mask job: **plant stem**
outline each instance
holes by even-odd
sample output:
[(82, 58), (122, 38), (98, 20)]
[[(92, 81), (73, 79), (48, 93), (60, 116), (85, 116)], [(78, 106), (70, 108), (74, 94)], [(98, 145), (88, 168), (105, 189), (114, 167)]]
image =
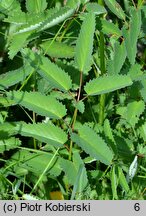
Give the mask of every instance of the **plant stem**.
[[(105, 60), (104, 51), (105, 47), (104, 42), (104, 36), (102, 32), (100, 32), (100, 65), (101, 75), (105, 74), (106, 71), (105, 66)], [(100, 97), (99, 104), (99, 124), (101, 124), (102, 125), (104, 120), (104, 116), (105, 104), (106, 95), (104, 94), (103, 93)]]
[[(83, 76), (82, 70), (80, 73), (80, 84), (79, 88), (78, 95), (76, 102), (79, 102), (81, 93), (82, 82)], [(75, 121), (76, 123), (77, 113), (78, 109), (76, 108), (75, 107), (73, 118), (72, 127), (71, 125), (72, 131), (73, 132), (74, 131)], [(72, 151), (73, 143), (71, 139), (70, 143), (69, 158), (70, 161), (72, 157)]]

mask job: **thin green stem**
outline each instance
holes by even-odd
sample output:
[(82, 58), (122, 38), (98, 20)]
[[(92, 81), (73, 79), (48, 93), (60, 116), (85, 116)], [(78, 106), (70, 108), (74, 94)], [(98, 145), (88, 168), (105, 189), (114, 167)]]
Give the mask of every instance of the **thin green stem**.
[[(80, 84), (78, 93), (77, 102), (79, 102), (81, 93), (82, 81), (83, 77), (83, 73), (81, 71), (80, 73)], [(71, 125), (72, 131), (74, 131), (75, 121), (76, 123), (77, 113), (78, 109), (76, 108), (75, 108), (73, 117), (72, 126)], [(70, 143), (69, 158), (70, 161), (72, 157), (72, 151), (73, 143), (71, 139)]]
[(51, 165), (51, 164), (58, 153), (59, 149), (60, 148), (58, 148), (52, 158), (49, 162), (44, 170), (38, 179), (32, 190), (30, 194), (32, 194), (38, 185), (41, 181), (43, 177), (46, 173), (48, 169)]
[[(104, 36), (102, 32), (100, 32), (100, 68), (102, 76), (104, 73), (105, 75), (106, 70), (105, 65), (105, 56), (104, 52), (105, 52)], [(104, 120), (104, 116), (105, 104), (106, 96), (107, 95), (103, 94), (100, 96), (99, 107), (99, 124), (101, 124), (102, 125)]]

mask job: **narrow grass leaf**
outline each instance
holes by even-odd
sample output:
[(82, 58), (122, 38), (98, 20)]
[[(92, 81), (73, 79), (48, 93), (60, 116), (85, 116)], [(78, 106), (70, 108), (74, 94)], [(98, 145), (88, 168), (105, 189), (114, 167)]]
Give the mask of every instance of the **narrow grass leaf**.
[[(15, 161), (16, 166), (14, 166), (14, 168), (17, 172), (18, 167), (19, 169), (21, 168), (26, 169), (29, 171), (35, 173), (38, 177), (43, 172), (49, 163), (50, 163), (50, 165), (46, 171), (46, 172), (44, 175), (50, 174), (54, 176), (58, 176), (60, 174), (62, 170), (58, 162), (58, 158), (56, 157), (52, 157), (55, 155), (50, 153), (40, 152), (41, 151), (31, 153), (30, 150), (23, 150), (23, 149), (21, 150), (16, 152), (10, 159), (10, 160), (13, 164)], [(53, 158), (53, 160), (51, 159)], [(19, 162), (19, 166), (18, 164)]]
[(115, 167), (114, 164), (111, 170), (111, 186), (113, 195), (113, 199), (117, 199), (116, 200), (118, 199), (117, 190), (117, 177), (115, 171)]
[(118, 166), (118, 175), (119, 183), (124, 191), (125, 191), (127, 194), (130, 189), (125, 176), (121, 167)]

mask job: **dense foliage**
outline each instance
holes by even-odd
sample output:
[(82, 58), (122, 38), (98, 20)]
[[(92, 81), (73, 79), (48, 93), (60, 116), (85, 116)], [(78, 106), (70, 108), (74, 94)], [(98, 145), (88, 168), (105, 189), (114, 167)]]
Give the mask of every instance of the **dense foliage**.
[(0, 130), (0, 199), (98, 199), (102, 200), (109, 199), (146, 199), (146, 156), (146, 110), (145, 105), (146, 97), (146, 6), (143, 0), (133, 1), (100, 0), (96, 1), (79, 0), (0, 0), (0, 17), (1, 21), (0, 30)]

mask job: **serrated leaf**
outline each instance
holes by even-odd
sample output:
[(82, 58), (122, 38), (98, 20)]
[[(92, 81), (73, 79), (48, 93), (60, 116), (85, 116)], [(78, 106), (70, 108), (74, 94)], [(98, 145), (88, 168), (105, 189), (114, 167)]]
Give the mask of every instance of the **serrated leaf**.
[(76, 200), (86, 199), (83, 197), (86, 197), (85, 191), (89, 197), (89, 194), (87, 192), (87, 177), (86, 170), (83, 164), (81, 164), (78, 171), (77, 177), (75, 183), (73, 187), (72, 195), (71, 196), (71, 200), (75, 199)]
[(140, 115), (144, 112), (145, 106), (144, 102), (142, 101), (136, 101), (129, 103), (127, 106), (127, 118), (126, 118), (127, 120), (130, 124), (131, 125), (134, 127), (134, 125), (138, 122)]
[(104, 1), (110, 10), (119, 18), (123, 20), (125, 20), (125, 14), (119, 3), (115, 0), (104, 0)]
[(29, 124), (24, 123), (20, 123), (19, 126), (19, 132), (22, 136), (31, 137), (32, 137), (42, 142), (47, 143), (56, 147), (62, 147), (63, 145), (67, 140), (67, 136), (65, 132), (63, 130), (56, 126), (52, 124), (47, 123)]
[(140, 115), (144, 112), (145, 106), (144, 102), (142, 100), (140, 101), (135, 101), (128, 103), (126, 107), (119, 107), (117, 110), (117, 114), (120, 114), (124, 120), (125, 118), (126, 120), (130, 125), (130, 126), (134, 127), (137, 122), (138, 122)]
[(66, 115), (66, 111), (65, 106), (54, 98), (50, 96), (45, 96), (38, 92), (30, 92), (16, 91), (12, 91), (6, 93), (8, 99), (12, 100), (17, 104), (19, 104), (23, 106), (28, 109), (33, 111), (40, 115), (48, 117), (57, 119), (61, 118)]
[(66, 2), (66, 6), (70, 7), (71, 8), (75, 8), (79, 7), (80, 3), (80, 0), (71, 0)]
[(135, 60), (137, 49), (137, 42), (141, 27), (141, 11), (139, 10), (134, 9), (132, 10), (131, 11), (131, 15), (130, 24), (128, 29), (127, 31), (126, 27), (123, 27), (123, 34), (125, 39), (125, 43), (127, 52), (127, 56), (132, 66), (133, 64), (134, 66)]
[(16, 122), (6, 122), (2, 124), (0, 124), (0, 139), (6, 139), (13, 135), (17, 134), (18, 131), (17, 124)]
[(110, 35), (108, 34), (117, 35), (115, 36), (119, 37), (123, 34), (122, 33), (118, 27), (118, 26), (113, 23), (103, 19), (102, 21), (101, 19), (102, 27), (102, 32), (105, 34), (107, 34)]
[(41, 1), (43, 0), (26, 0), (26, 6), (27, 10), (31, 13), (35, 13), (33, 12), (38, 13), (43, 12), (46, 8), (47, 7), (47, 3), (46, 0)]
[(96, 3), (87, 3), (86, 6), (86, 10), (89, 12), (96, 13), (94, 14), (99, 15), (107, 12), (105, 8), (105, 7), (102, 6)]
[(21, 67), (18, 69), (11, 71), (5, 73), (0, 75), (0, 89), (5, 89), (16, 84), (17, 83), (21, 81), (24, 81), (27, 76), (32, 73), (33, 73), (34, 69), (31, 67), (29, 66), (31, 65), (23, 65), (25, 66)]
[(16, 12), (20, 11), (20, 5), (19, 1), (15, 0), (1, 0), (0, 3), (0, 9), (2, 13), (7, 13), (13, 11), (18, 11)]
[(103, 127), (104, 128), (104, 132), (105, 136), (110, 140), (107, 140), (112, 142), (109, 143), (111, 147), (115, 154), (117, 154), (117, 148), (114, 138), (112, 129), (110, 125), (110, 123), (108, 119), (105, 119)]
[(47, 54), (52, 57), (59, 58), (72, 58), (74, 55), (74, 47), (73, 47), (61, 42), (51, 41), (47, 41), (45, 42), (40, 44), (40, 45), (42, 48), (45, 54)]
[[(15, 161), (16, 165), (15, 167), (14, 165), (14, 169), (18, 170), (16, 169), (19, 167), (24, 168), (31, 172), (35, 173), (36, 175), (40, 176), (41, 172), (42, 174), (49, 163), (50, 163), (50, 167), (48, 167), (48, 169), (45, 174), (50, 174), (54, 176), (58, 176), (61, 172), (62, 169), (61, 168), (58, 162), (58, 160), (56, 156), (54, 159), (53, 157), (54, 155), (50, 153), (46, 152), (48, 153), (43, 152), (41, 153), (40, 151), (31, 153), (29, 151), (25, 150), (21, 150), (17, 152), (11, 157), (10, 162), (14, 163)], [(51, 164), (50, 162), (51, 160)], [(18, 164), (19, 162), (19, 166)], [(52, 159), (53, 158), (53, 161)]]
[(3, 140), (0, 140), (0, 153), (3, 153), (5, 151), (9, 151), (10, 149), (14, 149), (18, 147), (19, 145), (20, 147), (21, 142), (18, 138), (12, 137), (11, 138)]
[(113, 158), (113, 154), (112, 152), (104, 141), (99, 135), (95, 133), (95, 131), (87, 126), (83, 125), (85, 126), (80, 126), (78, 129), (78, 134), (72, 133), (71, 137), (72, 141), (76, 143), (78, 145), (87, 153), (92, 157), (96, 159), (97, 160), (99, 160), (103, 163), (109, 165), (111, 162)]
[(39, 56), (38, 54), (34, 54), (31, 50), (27, 49), (23, 50), (24, 57), (29, 60), (31, 65), (35, 68), (37, 69), (37, 71), (40, 75), (51, 83), (52, 87), (57, 88), (63, 91), (67, 91), (71, 88), (72, 84), (71, 80), (68, 74), (62, 69), (55, 64), (53, 63), (47, 58), (43, 56)]
[(79, 36), (77, 40), (75, 51), (75, 63), (78, 69), (84, 73), (87, 74), (87, 73), (90, 69), (91, 63), (92, 54), (93, 46), (93, 39), (95, 28), (95, 15), (92, 13), (90, 13), (86, 15), (85, 19), (82, 24)]
[(38, 30), (39, 31), (41, 31), (56, 25), (63, 21), (69, 17), (74, 13), (75, 9), (76, 8), (65, 7), (63, 7), (59, 9), (60, 10), (56, 12), (43, 22)]
[(11, 59), (13, 59), (15, 55), (19, 52), (22, 47), (24, 47), (25, 44), (26, 46), (27, 41), (26, 41), (29, 36), (31, 33), (29, 32), (25, 32), (25, 33), (18, 35), (14, 35), (11, 40), (9, 47), (9, 52), (8, 52), (10, 60)]
[(132, 80), (137, 81), (142, 80), (146, 77), (146, 73), (143, 73), (142, 69), (141, 71), (141, 65), (139, 64), (136, 64), (132, 65), (128, 73), (130, 76)]
[(107, 68), (108, 74), (113, 75), (115, 75), (119, 73), (123, 65), (126, 58), (126, 50), (124, 42), (120, 44), (117, 42), (116, 41), (114, 48), (114, 55), (112, 59), (108, 61), (108, 66)]
[(129, 76), (117, 75), (113, 75), (115, 76), (108, 76), (96, 78), (93, 80), (89, 81), (89, 83), (87, 83), (84, 89), (88, 95), (97, 95), (111, 92), (116, 90), (119, 89), (132, 85), (132, 81)]
[(84, 101), (79, 101), (77, 102), (73, 102), (74, 107), (76, 107), (79, 111), (80, 113), (84, 113), (85, 107), (84, 103), (82, 102)]
[(64, 159), (60, 159), (60, 165), (63, 169), (63, 171), (64, 171), (67, 178), (69, 184), (74, 185), (76, 180), (79, 168), (82, 163), (83, 165), (83, 162), (78, 152), (76, 150), (73, 154), (73, 161), (69, 161)]

